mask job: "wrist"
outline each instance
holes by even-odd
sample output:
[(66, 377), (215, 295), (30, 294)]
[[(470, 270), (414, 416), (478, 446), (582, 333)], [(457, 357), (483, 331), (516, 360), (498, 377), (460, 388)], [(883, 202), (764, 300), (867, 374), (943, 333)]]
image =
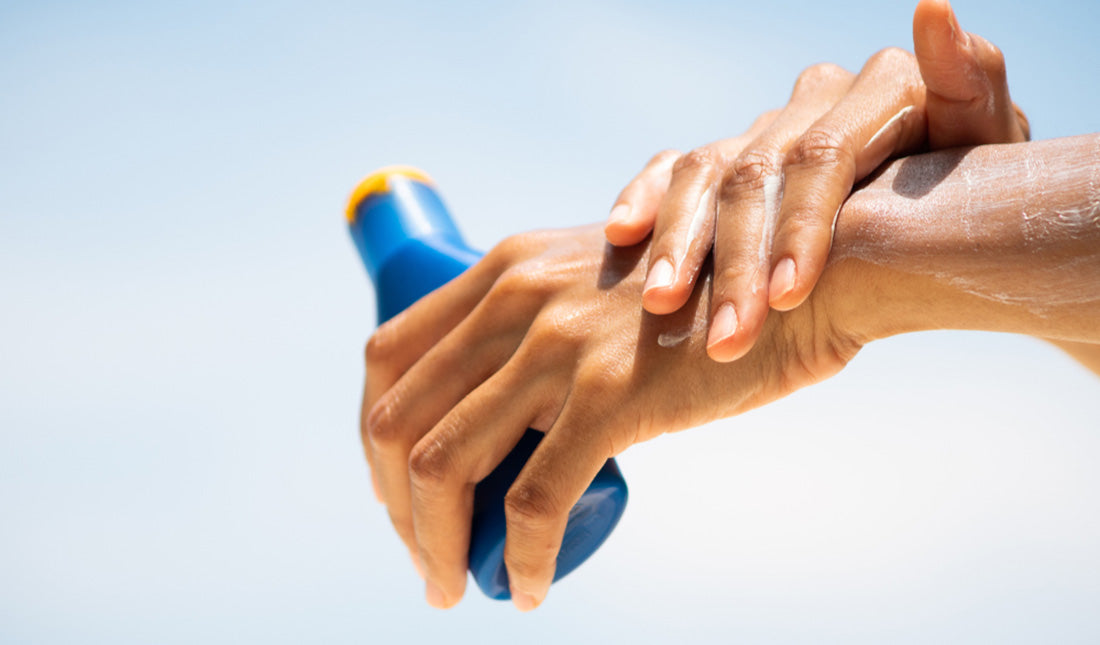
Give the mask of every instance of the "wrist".
[(950, 150), (905, 158), (889, 164), (851, 195), (838, 215), (829, 263), (815, 292), (832, 328), (860, 344), (899, 333), (931, 329), (967, 329), (1014, 332), (1073, 341), (1097, 342), (1100, 301), (1100, 136), (1088, 135), (1051, 141)]
[(867, 232), (875, 230), (876, 220), (884, 209), (892, 206), (881, 195), (864, 193), (850, 198), (838, 215), (830, 260), (814, 292), (828, 325), (828, 333), (859, 348), (872, 341), (903, 333), (939, 328), (946, 325), (945, 313), (960, 306), (957, 294), (928, 276), (900, 271), (884, 263), (876, 263), (863, 258), (861, 252), (875, 242)]

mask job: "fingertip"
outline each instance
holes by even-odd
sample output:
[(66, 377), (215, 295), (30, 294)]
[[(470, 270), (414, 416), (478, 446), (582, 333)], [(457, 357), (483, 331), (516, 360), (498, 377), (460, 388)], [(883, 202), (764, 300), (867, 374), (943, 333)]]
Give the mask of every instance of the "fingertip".
[(650, 268), (643, 289), (643, 308), (647, 311), (654, 314), (666, 314), (675, 311), (682, 305), (686, 298), (677, 284), (676, 269), (669, 259), (663, 257), (656, 260)]
[(724, 363), (735, 361), (746, 355), (754, 346), (761, 332), (768, 313), (768, 307), (763, 300), (749, 296), (739, 302), (737, 306), (727, 302), (720, 306), (712, 318), (712, 325), (707, 341), (707, 354), (714, 361)]
[(777, 262), (773, 270), (769, 284), (768, 300), (771, 307), (781, 311), (785, 311), (794, 308), (798, 303), (794, 295), (798, 274), (797, 266), (791, 256), (785, 256)]
[(656, 289), (643, 292), (643, 297), (642, 301), (643, 309), (649, 313), (657, 315), (663, 315), (672, 313), (678, 310), (687, 301), (689, 293), (686, 295), (681, 291), (673, 287), (662, 289)]
[(512, 598), (514, 606), (521, 612), (528, 612), (536, 608), (538, 604), (533, 595), (524, 592), (520, 592), (512, 592)]
[[(457, 605), (464, 595), (466, 580), (465, 576), (466, 572), (463, 569), (461, 578), (448, 582), (438, 575), (434, 576), (429, 572), (425, 572), (425, 598), (430, 605), (438, 609), (448, 609)], [(424, 561), (420, 558), (418, 565), (424, 567)]]
[(746, 333), (727, 338), (713, 344), (708, 344), (706, 350), (709, 357), (714, 361), (720, 363), (729, 363), (738, 360), (747, 354), (751, 350), (755, 343), (755, 337), (749, 338)]
[(720, 305), (712, 318), (710, 329), (708, 336), (708, 345), (722, 341), (732, 336), (736, 333), (738, 325), (738, 317), (734, 305), (728, 301)]
[(614, 246), (631, 246), (642, 242), (652, 230), (653, 226), (652, 218), (646, 216), (645, 212), (626, 202), (619, 202), (611, 211), (604, 229), (606, 239)]
[(429, 605), (437, 609), (449, 609), (453, 604), (439, 586), (436, 585), (432, 580), (428, 579), (425, 583), (425, 598)]
[(707, 353), (710, 358), (718, 362), (729, 362), (736, 359), (743, 353), (740, 340), (737, 334), (739, 322), (735, 306), (731, 303), (727, 302), (720, 305), (712, 318), (707, 340)]
[(618, 221), (611, 220), (605, 225), (604, 232), (607, 240), (611, 245), (622, 247), (635, 245), (643, 241), (650, 231), (648, 227), (628, 222)]
[(712, 344), (708, 344), (706, 350), (708, 357), (712, 360), (719, 363), (729, 363), (743, 356), (745, 352), (740, 343), (736, 343), (731, 339), (725, 339)]
[(513, 584), (510, 590), (514, 606), (521, 612), (529, 612), (539, 607), (544, 602), (549, 590), (550, 582), (538, 584), (538, 590), (532, 592), (519, 589)]

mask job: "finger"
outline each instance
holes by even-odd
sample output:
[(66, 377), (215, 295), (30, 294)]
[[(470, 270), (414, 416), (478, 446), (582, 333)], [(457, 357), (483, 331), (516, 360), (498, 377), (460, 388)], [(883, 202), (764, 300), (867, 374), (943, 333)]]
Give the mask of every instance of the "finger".
[(540, 236), (527, 234), (512, 236), (499, 243), (475, 264), (448, 283), (426, 295), (377, 329), (368, 342), (366, 352), (368, 406), (394, 383), (405, 371), (470, 313), (506, 270), (540, 251)]
[(380, 490), (395, 529), (415, 557), (417, 551), (412, 516), (409, 474), (409, 459), (413, 446), (457, 404), (501, 367), (519, 344), (525, 330), (509, 321), (526, 320), (538, 306), (537, 298), (524, 298), (518, 287), (506, 285), (512, 280), (521, 280), (506, 272), (498, 282), (506, 286), (495, 286), (472, 314), (412, 366), (376, 403), (369, 412), (367, 422), (367, 443), (371, 448), (374, 467)]
[(368, 464), (368, 471), (370, 476), (372, 488), (375, 497), (378, 502), (383, 502), (383, 501), (374, 466), (372, 453), (368, 445), (367, 435), (364, 430), (367, 426), (367, 420), (369, 412), (368, 399), (365, 390), (361, 403), (360, 417), (361, 441), (365, 457)]
[(675, 164), (669, 189), (661, 205), (654, 228), (654, 239), (651, 245), (649, 268), (643, 290), (643, 307), (652, 313), (661, 314), (674, 312), (687, 301), (699, 270), (695, 265), (709, 250), (713, 242), (714, 219), (714, 191), (724, 159), (715, 146), (693, 150), (682, 157)]
[(475, 485), (492, 471), (516, 445), (537, 413), (544, 405), (544, 393), (527, 378), (519, 378), (517, 371), (506, 367), (480, 386), (458, 404), (414, 447), (409, 460), (412, 497), (412, 513), (417, 545), (426, 576), (426, 596), (429, 603), (438, 608), (447, 608), (457, 603), (464, 594)]
[(1026, 116), (1011, 102), (1003, 56), (999, 49), (982, 37), (962, 31), (948, 0), (922, 0), (915, 9), (913, 25), (914, 50), (928, 93), (927, 103), (929, 144), (933, 149), (986, 143), (1024, 141), (1030, 136)]
[(654, 156), (640, 173), (623, 190), (618, 197), (610, 213), (604, 234), (610, 243), (617, 246), (628, 246), (636, 244), (645, 239), (652, 230), (660, 201), (668, 189), (674, 163), (680, 156), (680, 152), (673, 150), (665, 150)]
[(508, 573), (513, 602), (521, 611), (529, 611), (543, 602), (554, 577), (556, 561), (570, 512), (611, 454), (600, 430), (600, 415), (585, 407), (567, 403), (558, 419), (526, 464), (505, 497), (506, 534), (504, 558)]
[(752, 346), (760, 332), (768, 311), (767, 298), (768, 269), (773, 235), (783, 190), (782, 160), (788, 148), (806, 129), (838, 100), (850, 86), (854, 75), (834, 65), (819, 65), (807, 69), (800, 77), (787, 107), (736, 159), (722, 181), (717, 208), (718, 212), (714, 250), (715, 265), (710, 314), (711, 322), (708, 338), (708, 353), (714, 360), (729, 361), (743, 355)]
[(373, 466), (376, 460), (368, 436), (368, 421), (369, 413), (383, 393), (389, 390), (404, 373), (432, 347), (469, 315), (505, 270), (529, 252), (522, 237), (517, 236), (501, 242), (482, 259), (450, 282), (425, 296), (401, 313), (379, 327), (366, 345), (366, 378), (360, 423), (361, 438), (368, 463)]
[(660, 207), (655, 224), (649, 259), (649, 268), (643, 294), (643, 307), (651, 313), (666, 314), (678, 310), (689, 299), (704, 260), (712, 247), (714, 231), (716, 192), (725, 169), (747, 144), (774, 120), (776, 113), (770, 112), (761, 116), (746, 133), (690, 152), (678, 159), (673, 168), (672, 179)]
[(791, 147), (784, 161), (784, 187), (771, 257), (768, 298), (770, 306), (784, 311), (796, 307), (808, 296), (823, 270), (831, 245), (835, 217), (856, 181), (867, 175), (889, 157), (913, 151), (924, 143), (925, 132), (923, 84), (913, 55), (896, 47), (879, 51), (870, 58), (843, 98), (803, 133)]

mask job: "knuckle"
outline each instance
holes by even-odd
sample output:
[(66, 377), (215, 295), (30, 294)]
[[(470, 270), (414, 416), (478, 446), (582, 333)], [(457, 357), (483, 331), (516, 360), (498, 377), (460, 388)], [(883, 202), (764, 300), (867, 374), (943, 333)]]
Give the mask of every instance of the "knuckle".
[(677, 159), (673, 167), (673, 174), (695, 173), (704, 174), (709, 173), (720, 164), (720, 153), (714, 149), (709, 147), (695, 148)]
[(844, 163), (854, 163), (852, 156), (842, 139), (836, 134), (827, 130), (812, 129), (804, 133), (790, 150), (786, 160), (786, 165), (815, 166), (838, 165)]
[(521, 348), (515, 353), (525, 359), (533, 358), (545, 351), (561, 346), (562, 340), (559, 326), (541, 317), (532, 323), (526, 333)]
[(510, 266), (529, 254), (530, 250), (537, 244), (540, 237), (540, 232), (527, 232), (509, 236), (497, 243), (486, 255), (482, 261), (487, 262), (490, 266), (505, 267)]
[(557, 513), (557, 506), (552, 496), (543, 485), (526, 482), (516, 482), (506, 494), (504, 502), (505, 514), (508, 524), (529, 530), (537, 530), (546, 526), (553, 520)]
[(796, 81), (795, 88), (796, 93), (816, 87), (826, 83), (829, 83), (848, 78), (851, 74), (838, 65), (826, 62), (812, 65), (801, 72)]
[(375, 365), (384, 362), (394, 355), (395, 351), (398, 346), (396, 328), (392, 321), (388, 321), (378, 327), (368, 340), (365, 347), (365, 361), (367, 365)]
[(586, 316), (571, 315), (569, 311), (558, 312), (554, 309), (550, 309), (533, 324), (528, 332), (530, 341), (540, 352), (559, 348), (563, 349), (577, 347), (592, 335), (592, 330)]
[(549, 292), (555, 287), (557, 283), (553, 275), (538, 264), (529, 262), (514, 265), (503, 272), (494, 283), (485, 298), (486, 312), (500, 311), (499, 307), (506, 307), (510, 308), (532, 297), (536, 297)]
[(451, 450), (446, 442), (439, 439), (428, 437), (418, 443), (413, 449), (409, 457), (408, 468), (411, 481), (415, 486), (422, 487), (436, 485), (448, 479), (454, 470), (454, 461)]
[(507, 301), (515, 299), (537, 285), (537, 281), (533, 279), (532, 273), (520, 265), (516, 265), (503, 272), (493, 284), (487, 296), (490, 301), (499, 300)]
[(715, 293), (720, 292), (729, 298), (737, 294), (738, 290), (748, 283), (755, 281), (762, 274), (758, 266), (747, 266), (735, 263), (723, 267), (716, 271), (714, 282)]
[(787, 247), (795, 243), (806, 250), (816, 252), (822, 244), (828, 245), (832, 221), (823, 217), (821, 213), (810, 209), (798, 209), (788, 214), (781, 224), (781, 230), (777, 235), (777, 240), (782, 239)]
[(626, 362), (608, 357), (589, 358), (578, 366), (575, 381), (578, 391), (583, 393), (585, 400), (605, 402), (615, 400), (628, 390), (630, 383), (630, 378)]
[(659, 152), (653, 156), (647, 165), (650, 166), (657, 166), (665, 164), (680, 158), (683, 154), (679, 151), (674, 149), (667, 149)]
[(988, 41), (983, 40), (980, 45), (980, 55), (981, 65), (986, 74), (993, 80), (1000, 81), (1006, 77), (1006, 62), (1002, 51), (994, 44)]
[(728, 188), (732, 193), (744, 188), (753, 189), (762, 187), (766, 178), (779, 174), (779, 165), (774, 155), (760, 150), (751, 150), (743, 153), (734, 161), (723, 184), (723, 193)]
[(384, 448), (400, 442), (402, 425), (398, 420), (397, 406), (389, 395), (384, 395), (372, 408), (366, 419), (366, 435), (372, 446), (379, 448)]
[(780, 110), (776, 109), (770, 110), (766, 111), (756, 118), (750, 127), (750, 130), (753, 130), (764, 127), (776, 119), (780, 113)]
[(907, 66), (912, 66), (915, 62), (915, 56), (909, 52), (899, 47), (887, 47), (877, 52), (870, 57), (866, 66), (867, 69), (883, 68), (894, 70)]
[(482, 259), (480, 263), (493, 267), (503, 267), (509, 265), (513, 257), (517, 254), (519, 242), (516, 236), (509, 236), (500, 241), (489, 250)]
[(511, 258), (518, 254), (526, 245), (526, 234), (518, 234), (508, 236), (502, 240), (494, 247), (493, 251), (499, 251), (499, 254)]
[(553, 370), (558, 366), (571, 364), (575, 360), (578, 350), (592, 334), (591, 327), (568, 319), (556, 319), (552, 316), (540, 316), (529, 328), (523, 340), (505, 367), (511, 372), (516, 372)]

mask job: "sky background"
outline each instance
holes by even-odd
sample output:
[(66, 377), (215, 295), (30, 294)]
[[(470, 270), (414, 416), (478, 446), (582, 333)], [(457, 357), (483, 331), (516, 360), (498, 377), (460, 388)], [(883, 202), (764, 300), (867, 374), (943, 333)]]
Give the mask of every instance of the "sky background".
[[(423, 604), (422, 586), (370, 489), (357, 428), (363, 345), (374, 323), (373, 295), (341, 222), (345, 198), (359, 178), (381, 164), (412, 163), (432, 173), (472, 243), (486, 248), (511, 232), (602, 221), (621, 186), (660, 148), (689, 148), (738, 133), (760, 112), (783, 105), (800, 69), (825, 60), (853, 70), (886, 45), (911, 48), (911, 2), (401, 2), (12, 3), (0, 4), (0, 643), (272, 643), (757, 642), (762, 643), (1097, 642), (1100, 632), (1100, 381), (1049, 345), (1009, 335), (935, 331), (869, 345), (839, 377), (753, 413), (635, 446), (619, 458), (632, 498), (617, 532), (589, 562), (553, 589), (544, 607), (527, 616), (481, 596), (473, 586), (458, 609), (440, 613)], [(1003, 47), (1014, 99), (1028, 112), (1036, 139), (1099, 131), (1100, 3), (958, 1), (961, 24)]]

